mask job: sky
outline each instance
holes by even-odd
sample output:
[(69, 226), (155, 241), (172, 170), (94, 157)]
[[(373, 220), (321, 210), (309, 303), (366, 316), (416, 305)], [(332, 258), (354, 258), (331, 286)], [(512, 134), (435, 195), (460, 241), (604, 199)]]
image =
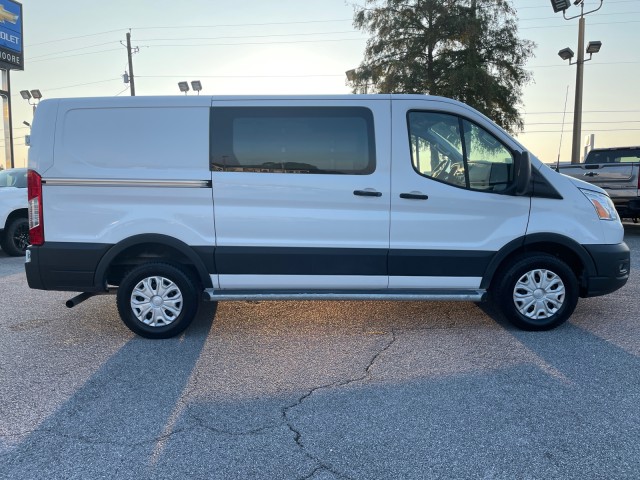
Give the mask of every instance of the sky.
[[(23, 0), (24, 71), (11, 71), (11, 83), (16, 167), (27, 165), (27, 149), (23, 139), (30, 129), (22, 123), (31, 121), (34, 107), (20, 97), (19, 90), (40, 89), (44, 98), (131, 95), (121, 75), (128, 71), (126, 33), (131, 32), (136, 95), (179, 95), (178, 81), (201, 80), (203, 95), (254, 94), (347, 94), (345, 72), (360, 64), (368, 35), (352, 27), (354, 4), (362, 4), (365, 0), (235, 0), (182, 0), (178, 2), (138, 0), (81, 1)], [(582, 139), (594, 133), (596, 148), (640, 144), (640, 0), (604, 0), (601, 10), (586, 16), (586, 41), (602, 41), (602, 50), (585, 63)], [(535, 80), (524, 88), (522, 112), (526, 127), (516, 138), (545, 162), (570, 161), (571, 152), (576, 66), (560, 59), (556, 53), (566, 46), (577, 52), (578, 20), (565, 20), (561, 14), (554, 13), (549, 0), (513, 0), (517, 12), (520, 38), (531, 40), (537, 45), (527, 67)], [(585, 0), (585, 12), (598, 7), (600, 0)], [(0, 164), (5, 164), (4, 143), (0, 138)], [(567, 17), (579, 14), (579, 7), (567, 9)]]

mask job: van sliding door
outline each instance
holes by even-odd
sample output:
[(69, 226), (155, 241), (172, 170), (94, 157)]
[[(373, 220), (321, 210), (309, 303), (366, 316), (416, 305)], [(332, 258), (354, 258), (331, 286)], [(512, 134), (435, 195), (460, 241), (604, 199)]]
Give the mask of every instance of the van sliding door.
[(389, 157), (390, 145), (389, 98), (364, 103), (356, 100), (338, 101), (301, 100), (275, 101), (215, 101), (211, 113), (211, 163), (216, 233), (215, 261), (221, 289), (284, 289), (301, 290), (385, 288), (387, 284), (387, 256), (389, 243), (390, 167)]

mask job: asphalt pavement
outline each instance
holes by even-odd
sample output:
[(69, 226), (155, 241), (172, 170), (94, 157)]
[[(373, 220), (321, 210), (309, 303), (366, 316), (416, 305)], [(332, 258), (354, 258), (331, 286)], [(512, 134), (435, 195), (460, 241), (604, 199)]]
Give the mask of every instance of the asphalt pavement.
[(315, 479), (640, 479), (640, 236), (640, 225), (627, 224), (625, 239), (632, 250), (632, 275), (626, 287), (605, 297), (581, 299), (571, 321), (550, 332), (523, 332), (494, 319), (488, 308), (470, 303), (438, 302), (222, 302), (216, 307), (205, 303), (193, 325), (179, 338), (157, 341), (136, 337), (120, 322), (113, 297), (99, 295), (70, 310), (63, 305), (71, 293), (30, 290), (26, 283), (22, 258), (0, 257), (0, 479)]

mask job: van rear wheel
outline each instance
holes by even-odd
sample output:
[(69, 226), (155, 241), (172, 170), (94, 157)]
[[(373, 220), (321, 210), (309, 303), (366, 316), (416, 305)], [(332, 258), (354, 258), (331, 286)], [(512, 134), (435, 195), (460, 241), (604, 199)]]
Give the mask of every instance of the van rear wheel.
[(186, 271), (177, 266), (161, 263), (147, 263), (134, 268), (125, 275), (118, 289), (117, 296), (117, 307), (122, 320), (132, 331), (141, 336), (154, 339), (169, 338), (177, 335), (186, 329), (195, 317), (198, 306), (198, 291), (194, 282)]
[(551, 255), (540, 253), (519, 257), (504, 270), (498, 279), (494, 292), (494, 302), (506, 319), (519, 328), (526, 330), (548, 330), (554, 328), (563, 323), (571, 316), (577, 304), (579, 293), (577, 278), (569, 266), (561, 260)]

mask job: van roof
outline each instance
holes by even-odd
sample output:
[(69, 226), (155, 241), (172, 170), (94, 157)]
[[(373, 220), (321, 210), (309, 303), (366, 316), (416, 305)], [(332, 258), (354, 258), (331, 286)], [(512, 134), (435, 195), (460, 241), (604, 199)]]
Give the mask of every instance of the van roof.
[(40, 103), (56, 101), (76, 105), (82, 103), (87, 103), (103, 105), (138, 105), (179, 106), (199, 106), (209, 104), (213, 102), (238, 101), (298, 101), (302, 100), (323, 101), (335, 101), (356, 100), (364, 103), (372, 101), (398, 99), (408, 100), (415, 99), (437, 101), (470, 108), (469, 106), (450, 98), (418, 94), (340, 94), (332, 95), (327, 95), (203, 95), (183, 95), (119, 97), (78, 97), (45, 99)]

